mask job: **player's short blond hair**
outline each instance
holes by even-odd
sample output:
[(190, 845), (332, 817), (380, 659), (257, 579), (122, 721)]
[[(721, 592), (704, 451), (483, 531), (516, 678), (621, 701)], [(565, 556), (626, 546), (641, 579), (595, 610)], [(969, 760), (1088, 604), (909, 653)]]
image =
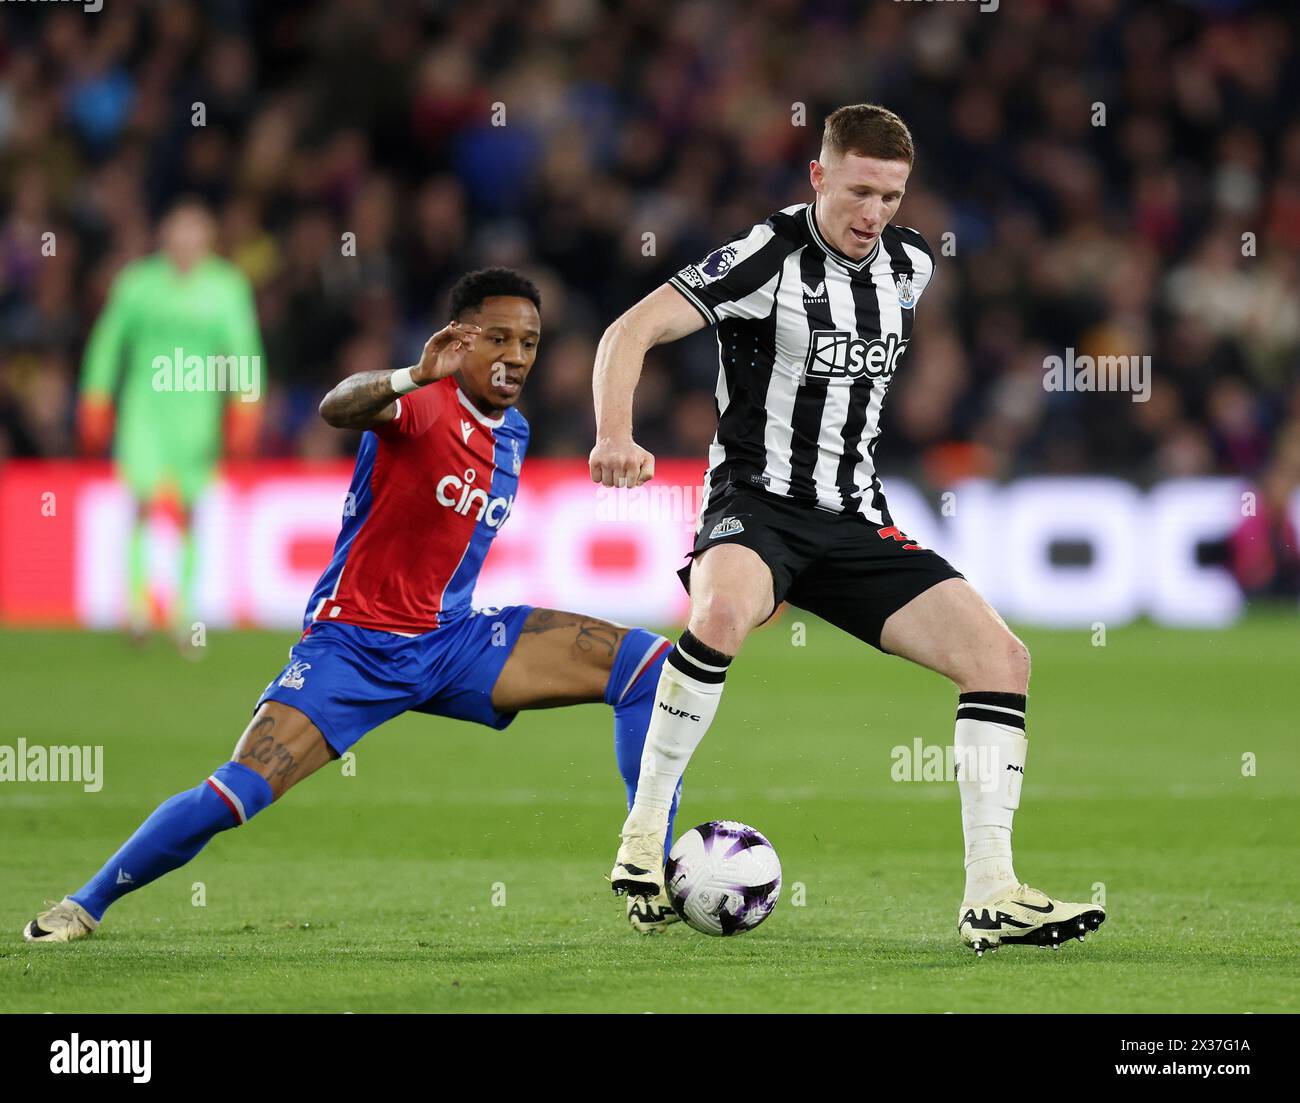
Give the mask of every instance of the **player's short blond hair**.
[(822, 142), (822, 159), (831, 154), (852, 153), (881, 160), (902, 160), (911, 165), (914, 159), (914, 146), (909, 129), (900, 117), (882, 106), (871, 104), (841, 106), (826, 118)]

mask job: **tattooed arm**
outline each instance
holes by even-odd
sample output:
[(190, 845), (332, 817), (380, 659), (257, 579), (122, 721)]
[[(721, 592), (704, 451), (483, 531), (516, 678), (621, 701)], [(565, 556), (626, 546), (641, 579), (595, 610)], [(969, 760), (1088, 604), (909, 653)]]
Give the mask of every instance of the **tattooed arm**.
[[(396, 417), (398, 392), (392, 386), (393, 371), (382, 370), (356, 373), (346, 378), (328, 393), (320, 404), (319, 411), (323, 419), (334, 428), (365, 429)], [(459, 370), (468, 354), (472, 352), (479, 327), (472, 324), (454, 321), (431, 337), (424, 347), (419, 363), (409, 369), (412, 382), (421, 386), (443, 378)]]
[(320, 404), (319, 411), (323, 419), (332, 427), (344, 429), (365, 429), (375, 424), (391, 420), (396, 414), (395, 400), (398, 396), (391, 385), (392, 370), (358, 372), (347, 377), (328, 393)]

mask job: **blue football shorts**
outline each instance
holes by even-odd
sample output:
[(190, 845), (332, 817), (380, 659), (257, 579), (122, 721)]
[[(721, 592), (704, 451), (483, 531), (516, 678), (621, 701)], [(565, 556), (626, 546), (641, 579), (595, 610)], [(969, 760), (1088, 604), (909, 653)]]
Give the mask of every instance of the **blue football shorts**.
[(509, 726), (516, 714), (495, 711), (490, 701), (493, 689), (532, 607), (523, 605), (472, 610), (427, 633), (409, 637), (332, 621), (314, 624), (290, 650), (288, 663), (261, 695), (254, 709), (269, 700), (292, 706), (307, 715), (340, 757), (369, 731), (406, 710), (475, 722), (499, 730)]

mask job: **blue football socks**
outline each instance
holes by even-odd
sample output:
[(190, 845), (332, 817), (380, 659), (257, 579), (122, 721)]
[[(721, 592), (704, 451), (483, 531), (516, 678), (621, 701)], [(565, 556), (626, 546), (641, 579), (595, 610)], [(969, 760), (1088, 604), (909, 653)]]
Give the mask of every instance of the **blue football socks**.
[(273, 796), (269, 783), (251, 768), (232, 761), (225, 763), (196, 788), (174, 795), (158, 807), (88, 883), (70, 896), (98, 921), (116, 900), (192, 860), (216, 833), (242, 824), (271, 803)]

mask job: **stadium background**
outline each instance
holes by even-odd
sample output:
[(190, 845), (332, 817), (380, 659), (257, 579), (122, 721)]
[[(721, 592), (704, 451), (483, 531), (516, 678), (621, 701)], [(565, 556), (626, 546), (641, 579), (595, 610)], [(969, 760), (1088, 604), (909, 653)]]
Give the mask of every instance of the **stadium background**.
[[(1203, 589), (1189, 622), (1222, 623), (1238, 613), (1223, 568), (1253, 597), (1300, 595), (1295, 529), (1300, 510), (1300, 148), (1296, 15), (1288, 6), (1239, 3), (1008, 3), (987, 12), (974, 3), (482, 3), (125, 3), (91, 13), (74, 4), (6, 6), (0, 45), (0, 330), (0, 461), (76, 457), (76, 388), (83, 345), (115, 272), (152, 248), (157, 218), (179, 195), (201, 195), (219, 217), (223, 250), (253, 281), (265, 343), (266, 417), (260, 456), (315, 464), (350, 456), (356, 439), (326, 427), (314, 411), (322, 392), (350, 372), (409, 363), (444, 315), (446, 290), (460, 272), (490, 263), (521, 266), (544, 287), (546, 332), (540, 363), (521, 405), (534, 425), (531, 458), (552, 457), (577, 476), (592, 438), (589, 371), (602, 327), (669, 274), (776, 207), (807, 198), (806, 170), (825, 112), (843, 102), (878, 100), (902, 112), (917, 137), (918, 159), (902, 214), (941, 253), (906, 365), (886, 407), (881, 463), (888, 491), (902, 477), (938, 517), (942, 494), (972, 477), (1003, 481), (1029, 475), (1119, 476), (1141, 487), (1183, 478), (1231, 477), (1203, 494), (1219, 503), (1190, 540)], [(120, 607), (95, 592), (121, 588), (102, 550), (122, 536), (123, 524), (57, 537), (9, 471), (0, 606), (12, 622), (120, 620)], [(716, 346), (708, 333), (650, 354), (637, 398), (637, 438), (661, 457), (702, 457), (713, 431)], [(1042, 362), (1067, 351), (1152, 356), (1152, 398), (1045, 391)], [(1101, 577), (1113, 548), (1070, 553), (1069, 532), (1044, 535), (1044, 575), (1059, 582), (1091, 557), (1099, 575), (1074, 572), (1084, 589), (1120, 585), (1140, 593), (1125, 616), (1159, 611), (1139, 599), (1150, 580)], [(620, 592), (666, 563), (633, 547), (581, 550)], [(325, 554), (337, 516), (331, 509), (284, 554), (299, 589)], [(993, 593), (999, 580), (920, 513), (894, 507), (897, 519), (929, 536)], [(680, 594), (653, 607), (605, 605), (613, 616), (675, 615)], [(75, 563), (93, 551), (108, 577), (86, 580)], [(203, 609), (213, 624), (232, 621), (214, 595)], [(86, 473), (24, 470), (39, 483)], [(1245, 491), (1258, 496), (1252, 517), (1232, 503)], [(1114, 504), (1103, 496), (1081, 507), (1100, 516)], [(41, 255), (45, 232), (56, 233), (57, 255)], [(287, 624), (254, 609), (252, 623)], [(1132, 498), (1135, 519), (1156, 512)], [(524, 596), (506, 580), (501, 601)], [(552, 476), (534, 463), (534, 486)]]

